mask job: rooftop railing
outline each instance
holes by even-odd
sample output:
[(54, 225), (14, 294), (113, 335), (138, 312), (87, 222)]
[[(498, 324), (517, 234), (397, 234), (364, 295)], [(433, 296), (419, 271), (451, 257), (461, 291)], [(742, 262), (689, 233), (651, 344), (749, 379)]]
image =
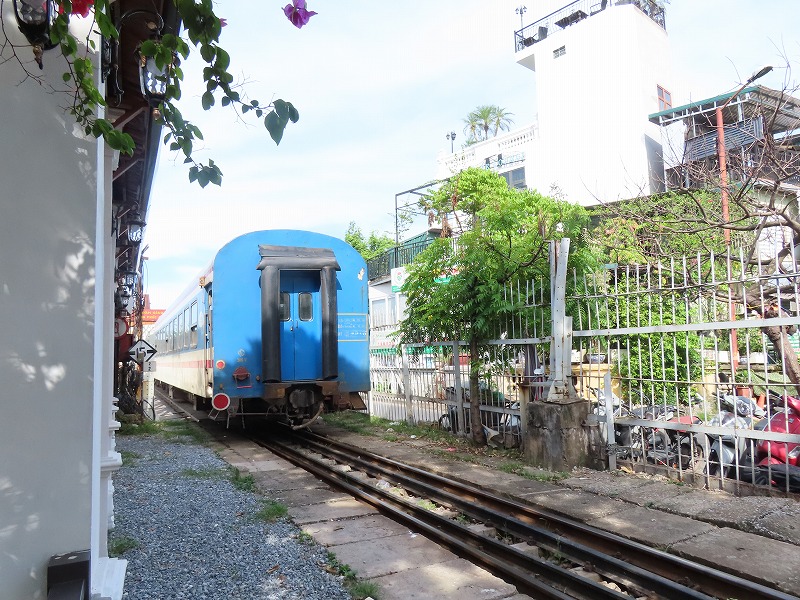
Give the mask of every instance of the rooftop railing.
[(410, 264), (416, 256), (432, 243), (432, 238), (424, 241), (396, 247), (386, 251), (382, 254), (367, 261), (367, 265), (368, 279), (371, 281), (378, 278), (391, 275), (391, 269)]
[(515, 50), (520, 51), (572, 25), (614, 6), (631, 4), (638, 8), (661, 27), (666, 30), (664, 8), (655, 0), (577, 0), (515, 32)]

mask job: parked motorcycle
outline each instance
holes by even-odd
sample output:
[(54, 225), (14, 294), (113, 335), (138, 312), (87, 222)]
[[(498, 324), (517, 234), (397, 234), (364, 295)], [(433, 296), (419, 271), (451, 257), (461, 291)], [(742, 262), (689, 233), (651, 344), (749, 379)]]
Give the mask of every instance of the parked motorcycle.
[(731, 433), (722, 435), (700, 434), (696, 437), (696, 443), (701, 447), (706, 461), (705, 470), (707, 475), (729, 478), (736, 478), (738, 464), (740, 468), (747, 464), (750, 447), (747, 439), (735, 435), (735, 429), (757, 429), (757, 423), (765, 416), (765, 411), (751, 398), (718, 391), (717, 398), (721, 411), (707, 423), (711, 426), (721, 427), (731, 429)]
[[(618, 459), (638, 458), (642, 455), (641, 427), (624, 425), (615, 423), (614, 430), (616, 453)], [(625, 417), (636, 418), (643, 418), (637, 406), (632, 410), (628, 409), (617, 395), (611, 392), (614, 420)], [(606, 400), (605, 391), (600, 388), (588, 388), (594, 397), (592, 412), (600, 417), (604, 417), (606, 413)], [(600, 430), (603, 443), (608, 444), (606, 428), (601, 426)]]
[[(645, 437), (647, 444), (646, 455), (649, 462), (656, 464), (684, 470), (690, 469), (696, 456), (700, 449), (692, 445), (692, 435), (687, 429), (659, 428), (646, 428)], [(672, 423), (678, 423), (688, 425), (702, 423), (701, 419), (697, 415), (682, 414), (675, 405), (649, 405), (645, 408), (643, 418), (656, 421), (661, 420)]]
[[(758, 485), (770, 485), (787, 489), (792, 493), (800, 492), (800, 443), (782, 442), (767, 440), (761, 440), (756, 445), (753, 460), (753, 482)], [(800, 398), (793, 396), (770, 393), (769, 398), (772, 415), (769, 419), (764, 421), (763, 431), (800, 435)]]

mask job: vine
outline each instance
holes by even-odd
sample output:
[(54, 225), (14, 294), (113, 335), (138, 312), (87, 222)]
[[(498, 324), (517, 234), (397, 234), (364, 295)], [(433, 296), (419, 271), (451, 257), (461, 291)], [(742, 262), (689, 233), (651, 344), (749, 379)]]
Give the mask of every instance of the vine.
[[(138, 49), (141, 62), (152, 60), (159, 73), (154, 76), (164, 90), (164, 96), (153, 108), (157, 120), (168, 129), (163, 141), (173, 151), (182, 152), (189, 167), (189, 179), (203, 187), (211, 183), (221, 186), (222, 172), (212, 159), (204, 165), (193, 158), (194, 142), (203, 139), (203, 134), (197, 126), (184, 118), (177, 105), (181, 95), (181, 85), (184, 75), (180, 61), (188, 57), (194, 48), (205, 62), (202, 74), (206, 89), (201, 98), (202, 109), (209, 110), (219, 102), (222, 107), (231, 107), (241, 114), (250, 113), (261, 119), (272, 140), (278, 145), (289, 122), (296, 123), (300, 115), (292, 103), (279, 98), (266, 104), (254, 99), (245, 101), (235, 87), (233, 75), (229, 72), (230, 56), (219, 43), (224, 21), (215, 14), (211, 0), (173, 0), (188, 40), (171, 33), (163, 33), (157, 23), (147, 24), (154, 35), (141, 43)], [(93, 18), (91, 30), (112, 43), (118, 42), (121, 24), (114, 24), (111, 11), (111, 0), (54, 0), (57, 15), (51, 23), (49, 43), (33, 43), (34, 58), (42, 69), (43, 48), (59, 46), (68, 66), (63, 76), (64, 82), (71, 85), (72, 102), (68, 110), (87, 135), (103, 138), (112, 149), (131, 155), (136, 147), (131, 136), (116, 128), (109, 120), (98, 116), (99, 109), (107, 105), (105, 97), (95, 83), (94, 65), (88, 53), (98, 51), (92, 33), (87, 35), (83, 48), (69, 27), (70, 16)], [(315, 12), (307, 10), (305, 0), (293, 0), (282, 9), (286, 18), (299, 29), (307, 24)], [(16, 57), (29, 76), (36, 77), (27, 70), (21, 59)]]

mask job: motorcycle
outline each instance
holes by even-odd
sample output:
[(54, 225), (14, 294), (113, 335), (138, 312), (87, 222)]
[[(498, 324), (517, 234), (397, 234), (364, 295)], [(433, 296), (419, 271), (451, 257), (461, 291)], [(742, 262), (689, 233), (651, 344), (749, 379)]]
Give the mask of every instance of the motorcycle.
[[(755, 446), (755, 454), (751, 463), (753, 467), (753, 480), (756, 485), (770, 485), (783, 488), (794, 493), (800, 492), (800, 442), (781, 442), (761, 439)], [(770, 393), (769, 397), (772, 416), (764, 422), (763, 431), (800, 435), (800, 397)]]
[[(687, 430), (668, 428), (648, 428), (645, 432), (647, 445), (646, 454), (648, 461), (659, 465), (686, 470), (691, 467), (699, 449), (692, 445), (692, 434)], [(672, 423), (678, 423), (687, 425), (698, 424), (702, 422), (697, 415), (681, 414), (679, 408), (673, 405), (649, 405), (644, 408), (643, 418), (656, 421), (661, 420)]]
[(698, 434), (696, 441), (697, 445), (701, 447), (705, 458), (705, 471), (706, 475), (728, 478), (736, 478), (738, 465), (742, 474), (741, 467), (748, 462), (749, 446), (747, 439), (735, 435), (734, 429), (758, 429), (758, 424), (766, 413), (752, 398), (717, 391), (717, 399), (721, 410), (708, 422), (710, 426), (721, 427), (732, 430), (730, 434), (717, 435), (711, 434)]
[[(632, 426), (615, 423), (614, 430), (616, 453), (617, 459), (635, 459), (641, 457), (642, 453), (641, 432), (641, 427), (637, 425)], [(625, 418), (642, 418), (641, 407), (627, 408), (619, 397), (611, 392), (614, 419)], [(588, 388), (594, 397), (592, 412), (602, 419), (606, 414), (606, 399), (604, 390), (600, 388)], [(603, 443), (608, 444), (606, 428), (602, 426), (600, 430)]]

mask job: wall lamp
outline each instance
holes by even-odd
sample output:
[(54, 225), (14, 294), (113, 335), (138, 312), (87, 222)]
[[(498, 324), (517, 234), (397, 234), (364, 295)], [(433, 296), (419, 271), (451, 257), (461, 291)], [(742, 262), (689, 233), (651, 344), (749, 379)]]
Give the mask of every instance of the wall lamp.
[(133, 271), (124, 271), (119, 274), (119, 281), (120, 285), (126, 286), (132, 289), (135, 285), (137, 276), (137, 273)]
[(126, 220), (128, 241), (132, 244), (141, 242), (143, 235), (143, 229), (146, 223), (138, 211), (133, 211), (128, 219)]
[(50, 38), (50, 30), (58, 14), (56, 8), (55, 0), (14, 0), (13, 4), (19, 29), (31, 45), (33, 50), (35, 60), (41, 70), (43, 68), (42, 55), (44, 50), (50, 49), (55, 47)]
[[(149, 32), (150, 39), (159, 40), (164, 28), (163, 19), (159, 13), (145, 9), (134, 9), (123, 14), (115, 24), (120, 37), (115, 40), (103, 39), (103, 46), (101, 71), (104, 79), (108, 77), (113, 87), (111, 94), (115, 96), (118, 104), (121, 100), (123, 89), (118, 80), (119, 66), (119, 48), (124, 26), (131, 18), (142, 17)], [(166, 95), (166, 79), (164, 71), (158, 68), (154, 59), (143, 56), (137, 47), (133, 55), (139, 66), (139, 71), (141, 92), (151, 107), (156, 108)]]
[(141, 92), (148, 102), (151, 108), (155, 111), (166, 96), (167, 81), (166, 70), (158, 67), (154, 58), (139, 54), (139, 68)]

